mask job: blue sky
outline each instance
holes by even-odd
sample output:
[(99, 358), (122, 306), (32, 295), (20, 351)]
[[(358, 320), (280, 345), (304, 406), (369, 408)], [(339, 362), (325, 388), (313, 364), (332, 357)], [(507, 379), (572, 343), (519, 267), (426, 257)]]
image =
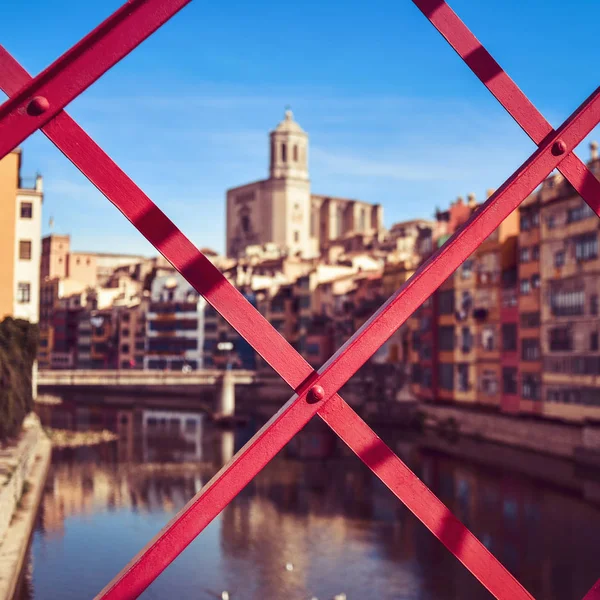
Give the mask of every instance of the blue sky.
[[(267, 134), (282, 117), (285, 104), (290, 104), (298, 121), (310, 135), (310, 167), (313, 192), (358, 198), (383, 204), (386, 226), (403, 219), (431, 216), (436, 206), (444, 207), (457, 196), (475, 192), (481, 199), (487, 188), (498, 187), (535, 147), (409, 0), (358, 2), (202, 2), (195, 0), (69, 106), (69, 112), (181, 228), (198, 245), (224, 249), (224, 189), (265, 177), (267, 168)], [(567, 3), (562, 0), (453, 0), (451, 6), (554, 126), (558, 126), (597, 86), (599, 2), (592, 0)], [(41, 172), (45, 178), (44, 233), (52, 215), (57, 233), (71, 233), (74, 249), (153, 253), (140, 235), (39, 132), (23, 144), (25, 174)], [(2, 6), (0, 41), (31, 73), (37, 73), (121, 5), (118, 1), (31, 0)], [(579, 152), (587, 160), (587, 144)]]

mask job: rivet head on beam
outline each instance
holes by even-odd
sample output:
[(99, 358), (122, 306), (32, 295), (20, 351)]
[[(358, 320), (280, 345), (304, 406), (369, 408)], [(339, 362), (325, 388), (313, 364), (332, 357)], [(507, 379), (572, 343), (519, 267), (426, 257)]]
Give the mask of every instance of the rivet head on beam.
[(309, 402), (315, 403), (321, 401), (325, 397), (325, 393), (323, 387), (319, 385), (314, 385), (310, 390), (307, 398)]
[(552, 147), (552, 154), (556, 156), (562, 155), (566, 152), (567, 148), (566, 144), (563, 140), (559, 139), (560, 140), (555, 141)]
[(45, 97), (41, 96), (35, 96), (29, 103), (27, 107), (27, 113), (31, 116), (38, 116), (42, 114), (48, 110), (50, 105), (48, 101)]

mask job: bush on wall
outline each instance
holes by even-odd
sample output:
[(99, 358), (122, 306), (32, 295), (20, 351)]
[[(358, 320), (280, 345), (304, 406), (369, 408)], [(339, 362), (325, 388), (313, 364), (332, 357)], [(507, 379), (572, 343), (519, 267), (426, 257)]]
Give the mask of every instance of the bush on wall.
[(32, 380), (32, 371), (37, 352), (39, 334), (38, 326), (21, 319), (14, 319), (8, 316), (0, 324), (0, 442), (18, 434), (24, 417), (33, 409)]

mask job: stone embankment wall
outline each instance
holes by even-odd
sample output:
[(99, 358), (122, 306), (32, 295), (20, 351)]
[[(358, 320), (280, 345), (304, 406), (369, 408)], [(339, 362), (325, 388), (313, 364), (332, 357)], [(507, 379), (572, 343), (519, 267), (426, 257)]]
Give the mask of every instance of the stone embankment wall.
[(22, 432), (15, 443), (6, 445), (0, 452), (0, 600), (13, 598), (23, 566), (29, 542), (34, 526), (51, 457), (51, 444), (35, 415), (30, 415), (25, 419)]
[(588, 455), (597, 453), (600, 459), (600, 426), (592, 424), (575, 424), (509, 416), (449, 406), (439, 406), (429, 404), (418, 407), (427, 415), (428, 424), (434, 425), (452, 420), (456, 422), (459, 434), (475, 437), (503, 444), (571, 459), (575, 457), (581, 450), (585, 450)]

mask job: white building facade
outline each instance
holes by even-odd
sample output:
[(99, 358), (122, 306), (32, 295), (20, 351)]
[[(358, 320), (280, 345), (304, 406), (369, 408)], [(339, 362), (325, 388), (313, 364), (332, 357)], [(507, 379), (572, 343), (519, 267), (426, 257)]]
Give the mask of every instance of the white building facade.
[(146, 320), (147, 349), (144, 359), (144, 369), (181, 371), (187, 369), (198, 370), (203, 368), (204, 325), (204, 315), (206, 302), (178, 272), (173, 274), (155, 278), (152, 284), (150, 304)]
[(319, 256), (332, 241), (351, 237), (357, 234), (375, 236), (383, 227), (382, 206), (350, 199), (311, 194), (308, 164), (308, 135), (293, 118), (292, 112), (287, 110), (283, 121), (270, 134), (270, 157), (269, 178), (227, 190), (227, 255), (236, 258), (242, 255), (248, 246), (275, 244), (290, 254), (310, 258)]
[(35, 323), (39, 322), (40, 290), (41, 230), (42, 216), (43, 185), (41, 176), (37, 176), (31, 189), (19, 187), (16, 195), (14, 269), (14, 301), (13, 316)]

